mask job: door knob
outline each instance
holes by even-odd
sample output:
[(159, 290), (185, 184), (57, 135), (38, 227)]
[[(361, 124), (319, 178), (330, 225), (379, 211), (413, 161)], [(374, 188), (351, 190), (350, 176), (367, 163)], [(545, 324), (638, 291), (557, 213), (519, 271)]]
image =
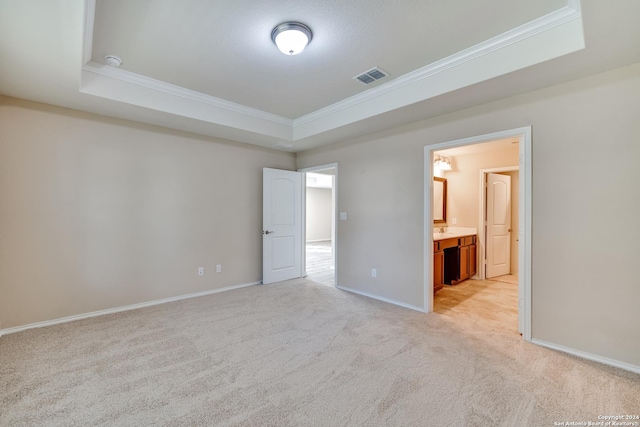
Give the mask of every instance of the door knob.
[(263, 229), (263, 234), (266, 234), (267, 235), (271, 233), (274, 233), (274, 231), (270, 231), (268, 230), (264, 231)]

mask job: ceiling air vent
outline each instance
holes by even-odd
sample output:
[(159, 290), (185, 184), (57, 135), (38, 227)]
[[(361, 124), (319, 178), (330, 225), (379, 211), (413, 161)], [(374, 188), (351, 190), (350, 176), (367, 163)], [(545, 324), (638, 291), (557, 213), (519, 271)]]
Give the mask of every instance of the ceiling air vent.
[(371, 69), (353, 78), (366, 85), (374, 82), (388, 76), (389, 74), (383, 70), (377, 67)]

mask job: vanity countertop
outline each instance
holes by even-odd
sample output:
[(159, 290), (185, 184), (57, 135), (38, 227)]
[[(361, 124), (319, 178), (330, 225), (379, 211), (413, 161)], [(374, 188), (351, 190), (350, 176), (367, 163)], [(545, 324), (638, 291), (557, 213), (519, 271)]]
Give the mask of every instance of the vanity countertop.
[[(467, 227), (448, 226), (444, 227), (435, 227), (433, 234), (433, 241), (439, 241), (449, 239), (458, 238), (477, 235), (477, 228)], [(439, 232), (441, 228), (443, 232)]]
[(447, 232), (443, 233), (433, 233), (433, 240), (435, 241), (439, 241), (452, 238), (457, 238), (476, 235), (478, 233), (468, 232)]

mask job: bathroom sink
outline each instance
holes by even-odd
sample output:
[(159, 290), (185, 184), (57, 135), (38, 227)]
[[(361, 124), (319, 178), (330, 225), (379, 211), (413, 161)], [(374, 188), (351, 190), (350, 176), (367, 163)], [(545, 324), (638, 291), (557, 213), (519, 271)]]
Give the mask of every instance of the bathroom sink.
[(441, 239), (443, 239), (457, 237), (461, 234), (459, 233), (452, 233), (447, 232), (443, 233), (434, 233), (433, 236), (434, 240)]
[(433, 241), (455, 238), (459, 238), (477, 235), (477, 230), (474, 228), (461, 228), (459, 229), (451, 230), (447, 229), (446, 231), (442, 232), (433, 232)]

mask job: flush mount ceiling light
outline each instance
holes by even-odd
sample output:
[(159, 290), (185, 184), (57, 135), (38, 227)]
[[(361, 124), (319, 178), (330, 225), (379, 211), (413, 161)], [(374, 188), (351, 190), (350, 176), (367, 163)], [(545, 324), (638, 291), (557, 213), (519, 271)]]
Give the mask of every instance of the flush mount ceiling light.
[(271, 34), (271, 38), (281, 52), (287, 55), (295, 55), (301, 52), (312, 39), (312, 33), (309, 27), (304, 24), (297, 22), (285, 22), (275, 27)]
[(446, 157), (438, 155), (435, 156), (437, 156), (434, 161), (434, 168), (436, 169), (450, 171), (452, 170), (452, 166), (450, 160)]

